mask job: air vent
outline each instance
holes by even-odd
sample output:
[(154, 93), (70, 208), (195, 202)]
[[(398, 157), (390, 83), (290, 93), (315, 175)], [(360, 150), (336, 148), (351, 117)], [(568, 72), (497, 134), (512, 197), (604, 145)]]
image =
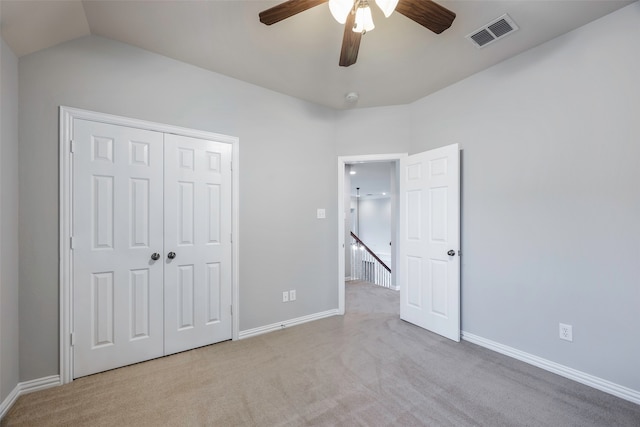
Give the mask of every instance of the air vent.
[(479, 46), (481, 47), (487, 44), (496, 39), (488, 30), (484, 29), (470, 36), (473, 41)]
[(479, 29), (466, 36), (476, 47), (480, 48), (492, 43), (497, 40), (513, 32), (518, 29), (518, 27), (508, 14), (506, 14), (496, 19)]

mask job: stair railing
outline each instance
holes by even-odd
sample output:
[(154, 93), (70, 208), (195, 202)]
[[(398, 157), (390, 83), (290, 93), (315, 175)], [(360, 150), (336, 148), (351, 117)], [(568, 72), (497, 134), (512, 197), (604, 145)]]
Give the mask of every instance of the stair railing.
[(352, 241), (351, 244), (351, 276), (352, 280), (363, 280), (381, 286), (388, 288), (392, 288), (392, 282), (391, 269), (355, 234), (351, 232)]

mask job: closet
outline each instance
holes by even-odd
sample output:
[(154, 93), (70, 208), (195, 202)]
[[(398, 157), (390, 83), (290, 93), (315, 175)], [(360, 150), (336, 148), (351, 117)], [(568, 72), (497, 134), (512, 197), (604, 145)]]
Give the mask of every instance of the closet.
[(232, 337), (231, 303), (232, 299), (232, 199), (231, 144), (193, 137), (96, 121), (73, 118), (71, 150), (71, 292), (72, 304), (71, 338), (73, 377), (78, 377), (226, 340)]

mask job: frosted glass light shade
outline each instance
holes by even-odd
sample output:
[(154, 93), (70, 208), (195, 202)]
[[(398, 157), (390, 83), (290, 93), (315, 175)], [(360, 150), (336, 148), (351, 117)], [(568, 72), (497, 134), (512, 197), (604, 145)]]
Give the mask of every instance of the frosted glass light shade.
[(362, 7), (358, 7), (356, 11), (355, 20), (355, 26), (353, 30), (355, 32), (367, 32), (372, 31), (375, 27), (372, 17), (371, 10), (368, 6)]
[(330, 11), (335, 20), (341, 24), (345, 24), (348, 15), (352, 8), (354, 4), (354, 0), (329, 0), (329, 5)]
[(398, 0), (376, 0), (376, 3), (378, 6), (382, 11), (387, 18), (392, 14), (396, 7), (398, 3)]

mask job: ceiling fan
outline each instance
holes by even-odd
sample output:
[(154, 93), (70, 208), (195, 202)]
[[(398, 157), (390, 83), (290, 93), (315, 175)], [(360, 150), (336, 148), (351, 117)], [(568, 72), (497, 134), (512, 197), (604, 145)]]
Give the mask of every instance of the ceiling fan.
[[(338, 22), (345, 25), (339, 65), (346, 67), (352, 65), (356, 62), (362, 35), (369, 31), (373, 30), (374, 26), (368, 0), (289, 0), (259, 13), (260, 22), (271, 25), (328, 1), (331, 13)], [(432, 31), (438, 35), (449, 28), (456, 17), (455, 13), (430, 0), (374, 0), (387, 18), (394, 10)]]

